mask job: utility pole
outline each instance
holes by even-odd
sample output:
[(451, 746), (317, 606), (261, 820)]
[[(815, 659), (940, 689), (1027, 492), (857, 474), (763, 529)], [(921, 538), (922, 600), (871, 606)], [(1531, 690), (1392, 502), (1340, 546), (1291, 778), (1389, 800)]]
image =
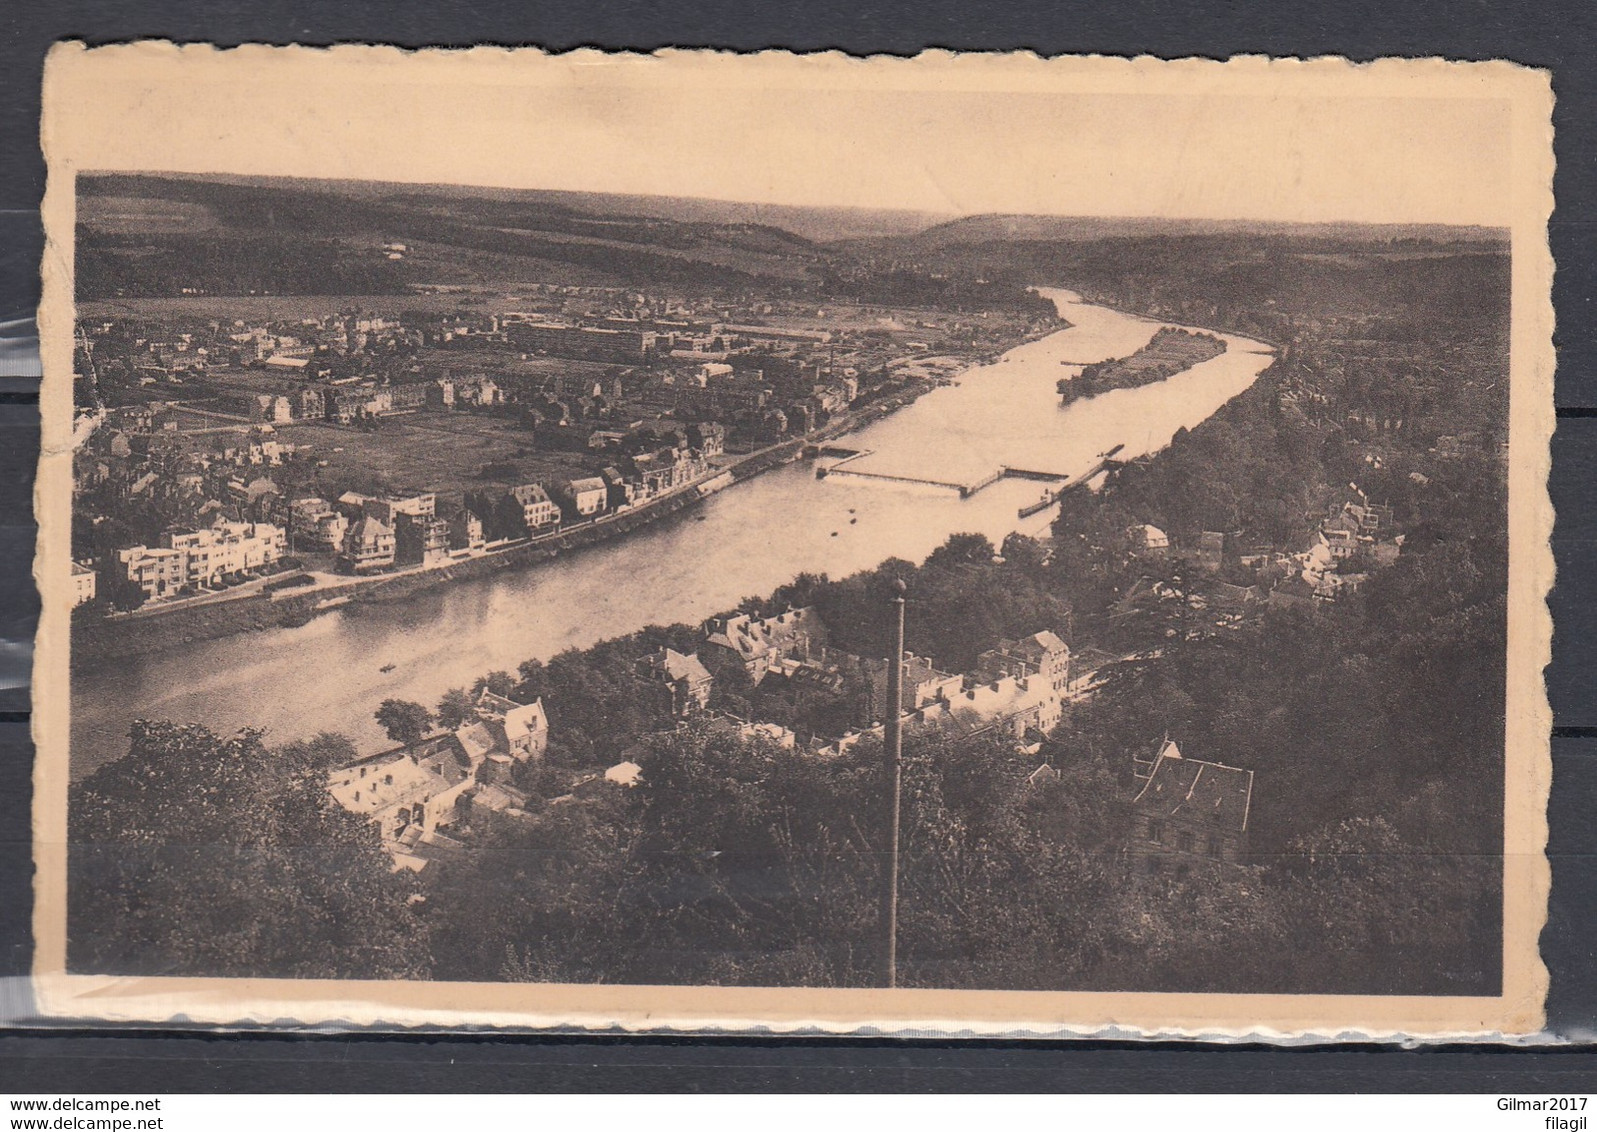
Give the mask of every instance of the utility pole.
[(906, 584), (900, 579), (895, 581), (893, 602), (895, 627), (891, 654), (888, 660), (884, 757), (887, 783), (886, 815), (888, 838), (883, 870), (879, 921), (882, 934), (883, 984), (889, 988), (896, 987), (896, 950), (902, 748), (902, 721), (901, 712), (903, 676), (904, 630)]

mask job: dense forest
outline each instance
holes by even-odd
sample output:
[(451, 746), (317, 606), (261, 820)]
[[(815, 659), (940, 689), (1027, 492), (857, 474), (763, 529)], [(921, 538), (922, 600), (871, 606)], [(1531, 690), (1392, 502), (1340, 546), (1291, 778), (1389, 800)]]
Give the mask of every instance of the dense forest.
[[(1000, 739), (923, 729), (907, 741), (899, 978), (905, 986), (1441, 994), (1495, 994), (1500, 976), (1506, 549), (1505, 476), (1489, 430), (1501, 421), (1507, 385), (1489, 336), (1502, 311), (1453, 299), (1476, 284), (1448, 285), (1386, 305), (1410, 266), (1376, 261), (1347, 269), (1380, 282), (1337, 293), (1363, 340), (1383, 340), (1445, 393), (1424, 427), (1374, 411), (1382, 388), (1349, 363), (1348, 337), (1288, 304), (1282, 355), (1252, 387), (1156, 456), (1118, 468), (1097, 491), (1069, 495), (1047, 540), (956, 535), (920, 565), (894, 560), (846, 579), (807, 576), (741, 605), (752, 612), (811, 605), (839, 648), (881, 656), (895, 580), (908, 584), (907, 647), (959, 673), (1000, 638), (1050, 628), (1102, 662), (1098, 687), (1033, 754)], [(482, 687), (547, 704), (553, 741), (544, 759), (517, 772), (532, 818), (473, 824), (458, 854), (416, 875), (390, 873), (373, 827), (337, 809), (323, 788), (326, 770), (351, 754), (336, 735), (268, 750), (253, 732), (230, 737), (154, 721), (135, 727), (129, 753), (72, 789), (71, 966), (88, 971), (839, 986), (869, 983), (881, 842), (879, 748), (867, 739), (839, 757), (808, 757), (703, 721), (678, 728), (637, 695), (631, 665), (650, 648), (693, 648), (698, 629), (672, 625), (483, 677)], [(1241, 548), (1299, 549), (1350, 482), (1387, 503), (1405, 536), (1401, 557), (1334, 604), (1267, 605), (1227, 620), (1200, 601), (1133, 602), (1152, 583), (1178, 595), (1200, 591), (1190, 559), (1142, 557), (1127, 532), (1154, 523), (1179, 547), (1210, 531), (1226, 536), (1218, 578), (1250, 583)], [(1192, 757), (1255, 772), (1249, 854), (1244, 864), (1201, 863), (1187, 876), (1141, 874), (1126, 851), (1133, 768), (1168, 734)], [(1435, 443), (1448, 401), (1481, 437), (1456, 449)], [(1426, 259), (1427, 276), (1479, 280), (1480, 256)], [(440, 703), (416, 709), (448, 723), (469, 709), (469, 691), (440, 689)], [(757, 692), (724, 680), (711, 706), (746, 716)], [(642, 768), (630, 789), (595, 776), (623, 757)], [(826, 728), (795, 702), (789, 724)], [(1028, 778), (1043, 761), (1059, 771), (1058, 780)]]

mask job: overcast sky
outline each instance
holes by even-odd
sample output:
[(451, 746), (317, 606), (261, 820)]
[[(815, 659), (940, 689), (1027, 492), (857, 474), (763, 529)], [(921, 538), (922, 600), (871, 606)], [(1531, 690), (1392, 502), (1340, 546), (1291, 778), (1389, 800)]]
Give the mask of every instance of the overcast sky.
[(978, 75), (971, 67), (741, 60), (569, 59), (493, 56), (439, 59), (384, 52), (362, 65), (328, 53), (182, 54), (166, 49), (125, 48), (55, 57), (49, 131), (52, 153), (81, 168), (332, 177), (691, 196), (789, 205), (847, 205), (940, 212), (1505, 224), (1510, 214), (1510, 104), (1458, 80), (1425, 87), (1310, 74), (1141, 71), (1066, 76), (1033, 63), (1011, 75)]

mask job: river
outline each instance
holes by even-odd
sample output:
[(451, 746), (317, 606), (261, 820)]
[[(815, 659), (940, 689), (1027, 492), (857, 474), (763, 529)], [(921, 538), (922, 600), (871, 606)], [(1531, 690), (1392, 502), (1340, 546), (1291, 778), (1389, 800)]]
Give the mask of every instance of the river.
[[(817, 480), (812, 463), (800, 462), (767, 473), (624, 538), (554, 560), (441, 587), (395, 603), (348, 606), (300, 626), (201, 642), (75, 674), (72, 707), (72, 766), (74, 778), (125, 752), (128, 723), (139, 716), (202, 723), (223, 734), (247, 725), (265, 728), (272, 743), (330, 730), (345, 733), (366, 753), (387, 743), (371, 714), (385, 697), (435, 703), (443, 691), (487, 673), (657, 624), (698, 621), (749, 596), (766, 594), (804, 570), (842, 577), (893, 556), (919, 562), (954, 532), (981, 532), (997, 543), (1011, 531), (1044, 532), (1054, 509), (1020, 520), (1016, 511), (1039, 498), (1043, 484), (1006, 478), (964, 499), (948, 488), (842, 475)], [(1273, 357), (1269, 346), (1226, 334), (1227, 352), (1157, 384), (1109, 392), (1062, 408), (1054, 384), (1078, 366), (1134, 353), (1162, 324), (1082, 302), (1068, 290), (1040, 288), (1072, 325), (970, 370), (900, 411), (835, 443), (871, 453), (849, 466), (874, 473), (969, 484), (1004, 465), (1075, 476), (1118, 443), (1127, 459), (1163, 448), (1180, 427), (1193, 427), (1251, 384)]]

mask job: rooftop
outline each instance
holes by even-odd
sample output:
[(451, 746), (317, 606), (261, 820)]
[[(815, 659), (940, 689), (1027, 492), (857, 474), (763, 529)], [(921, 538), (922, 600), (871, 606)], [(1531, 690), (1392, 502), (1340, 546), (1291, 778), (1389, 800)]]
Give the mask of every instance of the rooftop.
[(1133, 808), (1150, 815), (1196, 821), (1221, 829), (1245, 832), (1249, 816), (1253, 771), (1183, 757), (1175, 743), (1166, 739), (1160, 749), (1151, 773), (1133, 802)]

